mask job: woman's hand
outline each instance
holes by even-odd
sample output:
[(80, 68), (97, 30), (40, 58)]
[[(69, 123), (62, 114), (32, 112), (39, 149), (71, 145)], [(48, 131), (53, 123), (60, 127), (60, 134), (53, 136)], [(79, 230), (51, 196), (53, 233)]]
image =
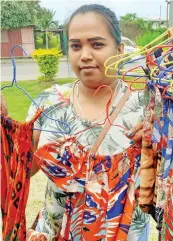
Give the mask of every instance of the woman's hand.
[[(137, 125), (130, 130), (125, 132), (124, 135), (125, 133), (126, 137), (130, 139), (130, 144), (134, 144), (135, 143), (141, 145), (142, 138), (144, 133), (143, 124), (144, 124), (143, 122), (139, 122)], [(152, 124), (150, 125), (153, 125), (155, 117), (154, 113), (155, 112), (151, 110), (151, 114), (150, 121), (148, 121)]]
[(134, 144), (135, 143), (141, 145), (142, 138), (143, 134), (143, 122), (139, 122), (141, 123), (138, 123), (135, 127), (130, 130), (125, 132), (124, 135), (125, 133), (126, 137), (130, 139), (130, 144)]

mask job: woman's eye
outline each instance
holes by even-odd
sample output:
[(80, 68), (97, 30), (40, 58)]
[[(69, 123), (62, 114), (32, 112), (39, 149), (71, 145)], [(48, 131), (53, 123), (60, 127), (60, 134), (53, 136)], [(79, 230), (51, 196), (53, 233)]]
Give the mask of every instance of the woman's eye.
[(80, 49), (81, 46), (78, 44), (73, 44), (70, 46), (73, 50), (77, 50)]
[(102, 43), (97, 42), (93, 44), (93, 47), (96, 48), (100, 48), (104, 46), (104, 44)]

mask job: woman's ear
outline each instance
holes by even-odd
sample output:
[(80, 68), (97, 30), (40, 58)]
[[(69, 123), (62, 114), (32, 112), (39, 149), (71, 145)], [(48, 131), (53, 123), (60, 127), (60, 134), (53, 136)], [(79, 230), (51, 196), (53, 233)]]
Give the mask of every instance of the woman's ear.
[(124, 43), (121, 43), (118, 47), (119, 54), (123, 54), (124, 52)]

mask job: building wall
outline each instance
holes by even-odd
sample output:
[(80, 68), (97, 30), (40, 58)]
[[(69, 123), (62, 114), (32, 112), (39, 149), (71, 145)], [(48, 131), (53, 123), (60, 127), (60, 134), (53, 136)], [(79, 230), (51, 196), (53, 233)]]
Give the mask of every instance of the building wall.
[[(34, 32), (33, 27), (27, 27), (19, 29), (2, 30), (1, 35), (1, 57), (10, 57), (10, 52), (12, 47), (16, 44), (22, 45), (26, 52), (28, 56), (31, 56), (32, 53), (35, 48), (34, 39)], [(13, 56), (20, 57), (24, 56), (22, 49), (21, 49), (18, 47), (14, 49)]]
[[(20, 29), (13, 29), (11, 30), (2, 30), (1, 35), (1, 57), (10, 57), (10, 53), (11, 49), (15, 44), (20, 44), (21, 46), (22, 42), (21, 33)], [(23, 52), (20, 48), (16, 48), (13, 53), (13, 56), (23, 56)]]
[(155, 29), (160, 28), (158, 27), (162, 28), (166, 28), (167, 26), (167, 25), (166, 21), (160, 21), (162, 22), (158, 21), (153, 21), (152, 24), (152, 28)]
[(26, 28), (22, 28), (21, 31), (22, 41), (22, 45), (26, 52), (28, 56), (31, 56), (33, 51), (35, 48), (34, 36), (34, 32), (33, 27), (24, 27)]

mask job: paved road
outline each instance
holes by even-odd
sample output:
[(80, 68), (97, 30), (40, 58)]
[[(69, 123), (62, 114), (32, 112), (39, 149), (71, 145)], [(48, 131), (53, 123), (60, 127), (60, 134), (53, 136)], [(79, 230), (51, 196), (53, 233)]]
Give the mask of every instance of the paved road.
[[(17, 80), (19, 81), (22, 80), (34, 80), (40, 75), (38, 67), (36, 63), (31, 60), (26, 60), (22, 61), (20, 60), (16, 65)], [(71, 69), (71, 67), (68, 61), (66, 61), (64, 60), (60, 62), (59, 71), (57, 77), (60, 78), (75, 78), (75, 75)], [(11, 63), (8, 61), (5, 63), (1, 63), (1, 81), (11, 81), (12, 79), (12, 75), (13, 71)], [(145, 61), (141, 61), (132, 65), (131, 64), (131, 69), (133, 66), (137, 66), (139, 64), (144, 62)]]
[[(23, 80), (34, 80), (40, 75), (38, 67), (36, 63), (31, 61), (25, 61), (24, 63), (20, 62), (16, 64), (16, 73), (17, 79), (18, 81)], [(62, 78), (70, 78), (75, 77), (74, 73), (71, 70), (70, 64), (66, 61), (62, 61), (61, 63), (60, 61), (59, 71), (57, 77)], [(13, 70), (12, 67), (11, 63), (2, 63), (1, 66), (1, 81), (11, 81), (12, 79)]]

